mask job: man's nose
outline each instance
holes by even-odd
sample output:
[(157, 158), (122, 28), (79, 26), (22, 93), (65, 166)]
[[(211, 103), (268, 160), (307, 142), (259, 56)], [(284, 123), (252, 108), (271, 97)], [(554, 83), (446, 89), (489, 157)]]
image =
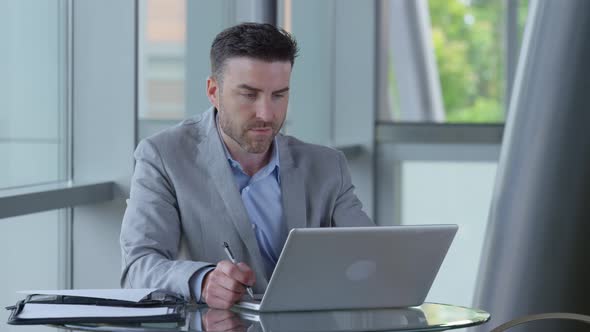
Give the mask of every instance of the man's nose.
[(274, 114), (272, 107), (272, 104), (269, 98), (262, 98), (257, 106), (256, 114), (258, 118), (265, 122), (270, 122), (273, 120)]

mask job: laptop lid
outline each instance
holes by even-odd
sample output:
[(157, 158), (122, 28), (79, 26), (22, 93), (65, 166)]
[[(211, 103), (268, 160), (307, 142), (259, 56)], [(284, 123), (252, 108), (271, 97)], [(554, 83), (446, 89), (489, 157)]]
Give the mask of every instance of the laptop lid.
[(453, 239), (458, 229), (457, 225), (418, 225), (412, 226), (315, 228), (291, 230), (272, 277), (261, 302), (240, 303), (239, 307), (262, 311), (284, 311), (383, 308), (416, 306), (422, 304), (429, 291)]

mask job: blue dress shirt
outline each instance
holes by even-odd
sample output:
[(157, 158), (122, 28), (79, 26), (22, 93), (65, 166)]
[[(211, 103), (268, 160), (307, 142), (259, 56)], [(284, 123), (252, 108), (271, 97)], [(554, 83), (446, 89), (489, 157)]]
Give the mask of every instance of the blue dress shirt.
[(232, 158), (224, 144), (225, 152), (229, 162), (239, 191), (248, 214), (251, 224), (256, 236), (260, 252), (265, 264), (265, 274), (269, 277), (271, 276), (281, 252), (287, 236), (287, 228), (282, 219), (282, 207), (279, 171), (280, 172), (277, 144), (275, 139), (272, 145), (272, 157), (268, 164), (251, 177), (246, 174), (240, 164)]
[[(268, 164), (251, 177), (245, 173), (240, 163), (233, 159), (220, 135), (225, 154), (228, 161), (237, 186), (248, 214), (250, 222), (255, 233), (259, 249), (264, 262), (266, 276), (270, 278), (280, 255), (288, 234), (287, 228), (282, 219), (283, 212), (280, 179), (279, 155), (276, 137), (271, 147), (272, 151), (272, 157)], [(214, 267), (200, 269), (190, 280), (196, 301), (201, 301), (201, 290), (203, 279), (208, 272), (214, 269)]]

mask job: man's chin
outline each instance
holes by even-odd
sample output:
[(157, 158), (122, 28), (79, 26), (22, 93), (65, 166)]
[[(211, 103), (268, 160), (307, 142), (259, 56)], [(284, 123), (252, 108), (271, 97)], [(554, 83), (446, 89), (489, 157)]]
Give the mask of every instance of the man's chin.
[(270, 142), (250, 142), (244, 145), (243, 148), (249, 153), (260, 154), (267, 153), (270, 148), (272, 141)]
[(269, 151), (269, 146), (263, 147), (251, 147), (251, 146), (246, 149), (246, 150), (248, 153), (257, 154), (263, 154)]

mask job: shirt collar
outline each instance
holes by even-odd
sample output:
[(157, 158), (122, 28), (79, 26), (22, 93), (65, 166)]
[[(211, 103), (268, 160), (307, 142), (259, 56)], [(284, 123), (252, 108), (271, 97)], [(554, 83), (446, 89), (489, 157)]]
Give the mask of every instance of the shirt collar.
[[(277, 137), (275, 136), (271, 145), (272, 153), (271, 158), (266, 166), (265, 166), (254, 175), (257, 177), (264, 177), (270, 174), (276, 170), (275, 176), (280, 185), (279, 169), (280, 171), (279, 160), (279, 155)], [(224, 150), (225, 155), (231, 167), (238, 169), (246, 175), (240, 163), (234, 159), (229, 152), (226, 145), (220, 132), (219, 125), (217, 119), (217, 111), (215, 111), (215, 122), (217, 131)]]

